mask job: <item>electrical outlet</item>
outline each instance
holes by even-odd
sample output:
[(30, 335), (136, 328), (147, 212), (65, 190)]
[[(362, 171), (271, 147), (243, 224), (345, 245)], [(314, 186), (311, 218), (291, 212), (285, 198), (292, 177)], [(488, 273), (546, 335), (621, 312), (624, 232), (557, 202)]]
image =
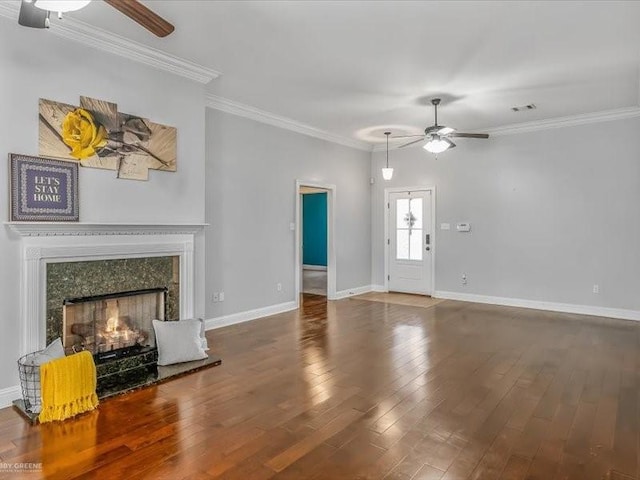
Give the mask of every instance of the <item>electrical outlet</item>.
[(224, 292), (220, 292), (219, 295), (219, 301), (222, 302), (224, 301), (224, 294), (225, 296)]
[(593, 290), (592, 290), (594, 294), (599, 294), (599, 285), (595, 284), (593, 286)]
[(461, 277), (461, 281), (462, 285), (467, 285), (467, 277), (466, 273), (463, 273)]
[(281, 292), (282, 290), (282, 285), (281, 283), (277, 283), (276, 287), (278, 292)]
[(219, 301), (219, 293), (215, 292), (212, 297), (214, 303)]

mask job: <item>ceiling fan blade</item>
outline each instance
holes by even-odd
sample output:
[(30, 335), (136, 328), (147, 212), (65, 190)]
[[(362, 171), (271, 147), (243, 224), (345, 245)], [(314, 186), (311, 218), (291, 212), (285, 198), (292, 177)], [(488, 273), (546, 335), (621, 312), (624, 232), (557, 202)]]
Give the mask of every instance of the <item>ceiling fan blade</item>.
[(419, 138), (421, 139), (415, 140), (413, 141), (402, 145), (397, 148), (403, 148), (414, 144), (419, 142), (423, 141), (423, 138)]
[(49, 11), (35, 7), (34, 2), (30, 1), (22, 0), (19, 13), (18, 23), (23, 26), (34, 28), (47, 28), (47, 19), (49, 15)]
[(167, 21), (136, 0), (103, 0), (108, 4), (141, 25), (154, 34), (159, 37), (165, 37), (173, 32), (175, 27)]
[(422, 137), (425, 135), (423, 134), (418, 134), (414, 135), (408, 135), (394, 136), (390, 136), (390, 138), (409, 138), (418, 137)]
[(454, 132), (449, 134), (446, 136), (453, 137), (474, 138), (481, 139), (485, 139), (489, 138), (489, 134), (479, 133), (468, 133)]

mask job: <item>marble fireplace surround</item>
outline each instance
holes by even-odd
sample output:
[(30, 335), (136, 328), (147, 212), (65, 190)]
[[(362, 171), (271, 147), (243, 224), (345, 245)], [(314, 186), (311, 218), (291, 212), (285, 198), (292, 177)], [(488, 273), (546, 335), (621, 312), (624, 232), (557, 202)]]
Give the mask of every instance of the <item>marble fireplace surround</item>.
[(194, 316), (195, 294), (195, 271), (194, 252), (195, 236), (204, 229), (202, 224), (184, 225), (139, 225), (68, 223), (24, 223), (12, 222), (7, 225), (21, 237), (20, 356), (44, 348), (46, 340), (46, 267), (49, 262), (70, 262), (163, 256), (179, 256), (180, 273), (179, 298), (180, 318), (190, 318)]

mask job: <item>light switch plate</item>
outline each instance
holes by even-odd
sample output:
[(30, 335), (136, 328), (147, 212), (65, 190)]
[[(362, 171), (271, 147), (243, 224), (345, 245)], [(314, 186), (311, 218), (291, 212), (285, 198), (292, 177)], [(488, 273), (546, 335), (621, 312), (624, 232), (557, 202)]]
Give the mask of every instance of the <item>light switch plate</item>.
[(448, 223), (441, 223), (440, 225), (440, 229), (443, 230), (450, 230), (450, 224)]

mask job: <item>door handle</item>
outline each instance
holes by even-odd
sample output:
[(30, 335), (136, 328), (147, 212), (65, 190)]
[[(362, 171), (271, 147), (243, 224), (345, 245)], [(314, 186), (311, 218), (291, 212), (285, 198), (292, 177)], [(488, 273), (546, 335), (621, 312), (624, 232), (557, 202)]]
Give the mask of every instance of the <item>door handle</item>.
[(426, 248), (426, 251), (430, 251), (430, 247), (428, 245)]
[(426, 245), (430, 245), (430, 234), (426, 234), (425, 239), (425, 243)]

